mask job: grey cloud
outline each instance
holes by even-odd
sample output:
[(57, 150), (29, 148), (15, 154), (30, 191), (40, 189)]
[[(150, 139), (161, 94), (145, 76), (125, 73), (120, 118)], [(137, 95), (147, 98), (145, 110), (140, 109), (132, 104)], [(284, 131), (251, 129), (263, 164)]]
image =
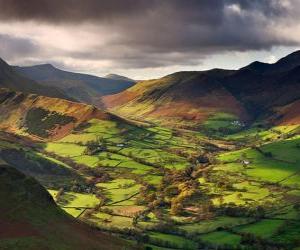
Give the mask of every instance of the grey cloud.
[(28, 39), (21, 38), (0, 33), (0, 54), (5, 60), (9, 60), (12, 61), (22, 57), (33, 56), (39, 53), (40, 51), (40, 47), (36, 44), (30, 40)]
[[(107, 33), (112, 32), (118, 34), (115, 38), (111, 39), (108, 44), (92, 47), (80, 48), (76, 51), (56, 51), (57, 56), (72, 58), (80, 60), (110, 61), (119, 67), (127, 68), (160, 67), (171, 65), (192, 65), (199, 64), (204, 57), (214, 54), (232, 51), (265, 50), (277, 46), (293, 46), (298, 45), (300, 41), (282, 35), (275, 29), (280, 26), (297, 24), (300, 20), (300, 10), (298, 0), (284, 0), (294, 8), (289, 8), (280, 0), (152, 0), (59, 0), (25, 0), (0, 0), (0, 20), (5, 22), (16, 21), (29, 21), (38, 22), (65, 27), (79, 25), (88, 23), (95, 26), (105, 27)], [(38, 50), (28, 41), (23, 41), (28, 50), (32, 46), (32, 52)]]
[(101, 20), (113, 18), (120, 16), (125, 16), (135, 14), (139, 11), (147, 10), (159, 2), (156, 0), (121, 0), (123, 1), (115, 0), (71, 0), (25, 0), (27, 1), (19, 0), (0, 0), (0, 5), (1, 9), (0, 14), (0, 19), (5, 20), (33, 20), (57, 23), (62, 22), (81, 22), (93, 20)]

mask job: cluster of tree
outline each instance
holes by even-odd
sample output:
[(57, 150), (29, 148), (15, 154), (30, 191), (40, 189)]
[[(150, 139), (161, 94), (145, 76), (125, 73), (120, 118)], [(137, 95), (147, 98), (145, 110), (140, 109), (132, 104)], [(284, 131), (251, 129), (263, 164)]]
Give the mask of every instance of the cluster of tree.
[(86, 144), (86, 148), (84, 152), (84, 154), (89, 155), (94, 155), (101, 152), (105, 151), (106, 149), (107, 148), (105, 139), (104, 139), (101, 137), (97, 137), (97, 139), (92, 141), (88, 141)]
[(252, 234), (246, 233), (241, 233), (242, 238), (241, 239), (241, 244), (248, 245), (252, 247), (249, 249), (266, 250), (277, 250), (288, 249), (285, 247), (287, 247), (286, 245), (279, 243), (266, 239), (261, 238)]
[(112, 179), (109, 173), (104, 170), (103, 169), (99, 167), (95, 168), (91, 168), (87, 167), (88, 168), (83, 168), (81, 172), (86, 175), (90, 176), (90, 178), (86, 181), (90, 184), (94, 184), (94, 185), (101, 182), (107, 182), (111, 180), (113, 180)]
[(203, 195), (200, 190), (198, 178), (194, 176), (194, 167), (188, 167), (183, 170), (177, 170), (173, 169), (166, 172), (162, 180), (161, 184), (158, 188), (157, 192), (153, 192), (146, 198), (150, 198), (150, 206), (153, 208), (158, 208), (163, 206), (170, 208), (170, 213), (173, 215), (179, 215), (185, 212), (184, 207), (190, 204), (194, 206), (194, 202), (198, 202), (203, 199)]
[(191, 180), (178, 184), (177, 188), (179, 193), (172, 198), (171, 199), (171, 208), (170, 213), (174, 215), (180, 215), (183, 213), (184, 205), (186, 205), (186, 202), (191, 200), (193, 196), (201, 196), (201, 194), (199, 188), (198, 182)]
[(64, 194), (64, 189), (62, 188), (60, 188), (55, 197), (55, 201), (58, 203), (61, 202), (62, 195)]
[(261, 219), (265, 217), (266, 213), (265, 209), (261, 206), (257, 206), (249, 207), (236, 205), (233, 203), (228, 203), (230, 204), (225, 204), (220, 206), (216, 211), (217, 214), (221, 215), (225, 215), (235, 217), (249, 217), (257, 219)]

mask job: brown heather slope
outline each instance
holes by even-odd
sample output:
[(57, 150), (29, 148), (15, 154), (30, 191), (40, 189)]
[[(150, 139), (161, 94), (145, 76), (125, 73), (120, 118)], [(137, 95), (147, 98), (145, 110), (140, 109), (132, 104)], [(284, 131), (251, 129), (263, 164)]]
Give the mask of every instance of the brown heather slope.
[(296, 100), (296, 101), (284, 106), (278, 107), (274, 109), (274, 111), (275, 115), (272, 118), (274, 119), (271, 121), (277, 125), (299, 125), (300, 123), (300, 100)]
[(108, 113), (101, 111), (90, 105), (73, 102), (62, 99), (53, 98), (31, 94), (26, 94), (5, 89), (0, 89), (0, 129), (2, 130), (19, 134), (25, 134), (37, 139), (58, 139), (63, 137), (70, 133), (75, 127), (84, 122), (93, 118), (104, 119), (110, 119), (112, 116)]
[[(145, 81), (139, 82), (134, 86), (119, 94), (103, 97), (102, 101), (107, 108), (118, 114), (137, 119), (141, 119), (160, 120), (166, 123), (180, 124), (185, 123), (195, 127), (211, 118), (213, 119), (217, 116), (221, 117), (220, 112), (244, 121), (252, 121), (267, 116), (272, 117), (277, 114), (277, 110), (282, 110), (280, 115), (284, 116), (284, 112), (289, 112), (287, 107), (300, 98), (300, 51), (296, 51), (273, 64), (268, 64), (259, 62), (255, 62), (238, 70), (225, 70), (217, 69), (199, 72), (180, 72), (155, 80)], [(294, 107), (292, 112), (294, 118), (300, 111)], [(291, 119), (291, 114), (285, 117), (285, 123), (287, 119)]]
[(124, 115), (133, 118), (139, 118), (150, 117), (154, 119), (163, 120), (171, 122), (175, 121), (187, 123), (199, 123), (203, 122), (209, 117), (217, 113), (229, 113), (246, 121), (249, 117), (247, 112), (236, 98), (220, 84), (217, 78), (210, 77), (213, 75), (221, 75), (228, 74), (228, 71), (216, 70), (209, 72), (181, 72), (170, 75), (157, 80), (152, 80), (139, 82), (134, 86), (121, 93), (114, 95), (103, 97), (102, 101), (108, 109), (112, 110), (118, 114)]
[(128, 243), (122, 240), (100, 232), (80, 222), (76, 221), (59, 208), (45, 189), (32, 178), (26, 176), (4, 162), (0, 160), (0, 200), (1, 204), (0, 209), (0, 249), (29, 250), (54, 250), (58, 249), (71, 250), (104, 250), (133, 249)]

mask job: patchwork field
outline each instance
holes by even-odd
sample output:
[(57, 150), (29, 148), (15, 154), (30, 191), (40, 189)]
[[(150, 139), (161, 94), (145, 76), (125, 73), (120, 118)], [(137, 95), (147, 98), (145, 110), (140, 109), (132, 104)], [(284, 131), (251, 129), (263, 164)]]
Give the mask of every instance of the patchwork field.
[[(0, 148), (2, 159), (7, 162), (19, 159), (15, 164), (20, 169), (38, 179), (48, 190), (58, 205), (72, 216), (101, 229), (118, 235), (132, 242), (140, 242), (150, 249), (292, 249), (298, 247), (300, 202), (300, 143), (299, 130), (295, 127), (274, 127), (267, 129), (259, 129), (255, 126), (246, 129), (231, 116), (219, 114), (207, 122), (200, 132), (178, 129), (165, 128), (152, 123), (142, 123), (135, 121), (93, 119), (80, 125), (70, 134), (60, 139), (47, 142), (40, 142), (32, 148), (21, 140), (16, 144), (16, 138), (8, 136), (1, 141)], [(213, 138), (209, 136), (212, 130), (220, 131)], [(231, 131), (219, 128), (234, 125)], [(24, 162), (28, 168), (21, 168)]]

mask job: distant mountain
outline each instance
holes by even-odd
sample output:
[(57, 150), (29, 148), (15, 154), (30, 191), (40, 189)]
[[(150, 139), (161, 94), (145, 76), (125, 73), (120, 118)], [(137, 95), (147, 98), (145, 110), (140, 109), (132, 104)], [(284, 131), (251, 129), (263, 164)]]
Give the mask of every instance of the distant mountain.
[(159, 120), (177, 125), (186, 124), (191, 124), (194, 126), (204, 122), (209, 118), (216, 119), (213, 117), (223, 117), (224, 113), (242, 120), (246, 122), (253, 120), (262, 115), (274, 112), (277, 107), (282, 107), (300, 99), (300, 51), (297, 51), (273, 64), (268, 64), (259, 62), (255, 62), (238, 70), (229, 70), (215, 69), (207, 71), (193, 72), (181, 72), (175, 73), (157, 80), (141, 81), (134, 86), (118, 94), (103, 97), (102, 101), (106, 107), (117, 113), (128, 117), (137, 119), (144, 118)]
[(120, 80), (134, 82), (136, 81), (127, 77), (116, 74), (109, 74), (104, 77), (104, 78), (116, 80)]
[(33, 93), (41, 95), (46, 96), (61, 98), (68, 99), (73, 99), (68, 96), (62, 91), (57, 88), (53, 87), (44, 86), (29, 78), (22, 75), (16, 71), (13, 67), (9, 66), (6, 62), (1, 59), (0, 60), (0, 88), (8, 88), (15, 91), (20, 91), (26, 93)]
[(75, 73), (61, 70), (55, 67), (50, 64), (42, 64), (44, 65), (39, 65), (27, 67), (22, 67), (14, 66), (15, 70), (19, 72), (19, 73), (36, 81), (44, 86), (48, 86), (55, 87), (60, 89), (70, 96), (77, 100), (98, 106), (102, 106), (99, 100), (101, 96), (106, 95), (118, 93), (134, 85), (134, 81), (129, 79), (116, 79), (104, 78), (86, 74)]
[(85, 249), (89, 250), (96, 249), (106, 249), (111, 250), (124, 249), (128, 246), (126, 242), (95, 230), (84, 224), (75, 220), (69, 216), (57, 206), (48, 192), (34, 179), (23, 174), (2, 161), (0, 164), (0, 200), (1, 204), (0, 209), (0, 249), (25, 249), (29, 250), (42, 249), (47, 249), (51, 250), (60, 249), (71, 249), (78, 250)]

